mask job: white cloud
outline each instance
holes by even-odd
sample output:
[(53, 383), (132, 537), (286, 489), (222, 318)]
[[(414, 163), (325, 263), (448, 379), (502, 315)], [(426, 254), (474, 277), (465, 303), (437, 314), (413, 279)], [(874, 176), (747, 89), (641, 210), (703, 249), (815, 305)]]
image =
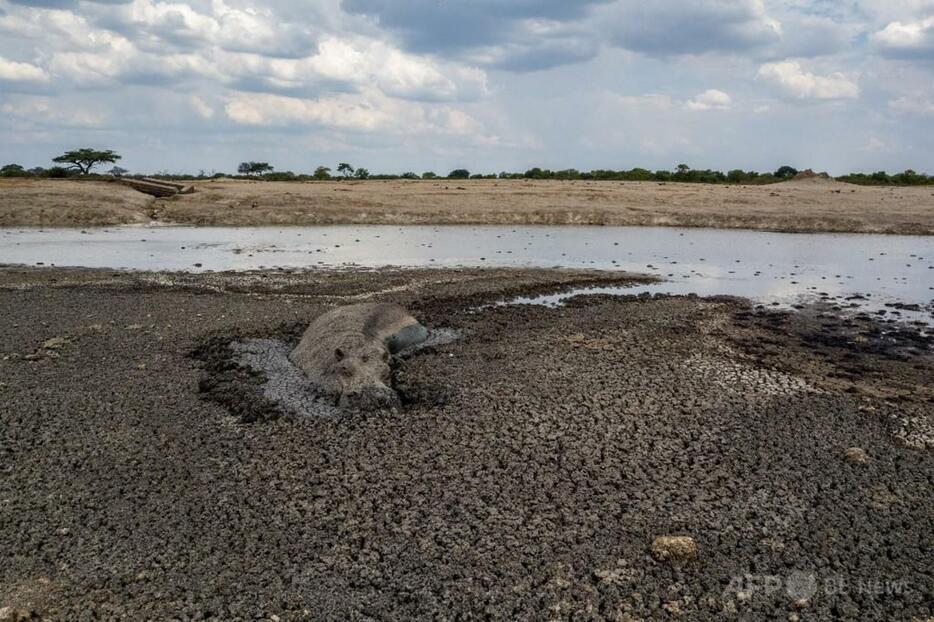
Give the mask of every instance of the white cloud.
[(324, 78), (342, 81), (361, 86), (376, 84), (385, 94), (409, 99), (443, 101), (474, 99), (485, 94), (487, 90), (486, 74), (481, 70), (449, 65), (442, 65), (425, 57), (408, 54), (379, 41), (353, 42), (345, 39), (331, 38), (322, 42), (316, 55), (300, 62), (274, 61), (272, 68), (285, 74), (300, 75), (304, 72), (316, 74)]
[(789, 60), (779, 62), (767, 63), (761, 66), (758, 72), (759, 77), (778, 86), (786, 95), (798, 99), (852, 99), (858, 97), (860, 90), (857, 83), (840, 72), (835, 72), (828, 75), (818, 75), (804, 70), (800, 62)]
[(95, 128), (103, 126), (107, 120), (107, 116), (100, 108), (94, 109), (89, 109), (82, 106), (69, 106), (53, 98), (42, 96), (19, 97), (15, 101), (6, 103), (0, 106), (0, 111), (6, 116), (15, 118), (21, 123), (36, 125), (79, 128)]
[(229, 51), (254, 53), (272, 56), (300, 56), (313, 51), (315, 40), (309, 26), (282, 21), (271, 9), (258, 7), (242, 9), (232, 7), (223, 0), (211, 0), (207, 3), (198, 3), (207, 10), (198, 12), (190, 3), (153, 0), (135, 0), (118, 6), (102, 5), (88, 10), (95, 25), (115, 31), (138, 42), (145, 49), (156, 51), (168, 45), (186, 47), (215, 47)]
[(204, 119), (210, 119), (214, 116), (215, 112), (214, 108), (205, 101), (205, 100), (198, 96), (192, 96), (190, 99), (190, 103), (192, 108), (198, 116)]
[(11, 61), (0, 56), (0, 80), (18, 82), (40, 82), (48, 80), (48, 76), (44, 70), (37, 66), (27, 63)]
[(245, 125), (281, 127), (294, 126), (318, 126), (331, 129), (361, 132), (382, 132), (392, 134), (407, 134), (427, 132), (482, 136), (482, 126), (469, 115), (458, 109), (447, 106), (434, 106), (387, 97), (376, 89), (370, 89), (362, 94), (347, 94), (311, 99), (265, 94), (238, 93), (230, 99), (225, 108), (228, 117), (236, 123)]
[(903, 57), (934, 57), (934, 14), (925, 18), (912, 21), (893, 21), (884, 28), (872, 35), (872, 40), (882, 53), (890, 56)]
[(902, 113), (919, 114), (923, 115), (930, 114), (934, 114), (934, 101), (928, 99), (905, 97), (901, 97), (888, 102), (888, 106), (894, 111)]
[(686, 102), (685, 107), (690, 110), (702, 111), (711, 109), (722, 110), (730, 109), (732, 106), (732, 98), (725, 92), (715, 89), (709, 89)]
[(685, 109), (695, 111), (718, 110), (725, 110), (731, 108), (733, 103), (732, 98), (725, 92), (715, 89), (710, 89), (688, 100), (677, 100), (668, 95), (658, 94), (648, 94), (637, 96), (612, 96), (609, 101), (622, 108), (635, 111), (666, 111), (677, 112)]
[(627, 109), (642, 110), (669, 110), (675, 108), (676, 104), (670, 96), (658, 94), (648, 94), (639, 96), (615, 96), (611, 98), (611, 101), (620, 106)]

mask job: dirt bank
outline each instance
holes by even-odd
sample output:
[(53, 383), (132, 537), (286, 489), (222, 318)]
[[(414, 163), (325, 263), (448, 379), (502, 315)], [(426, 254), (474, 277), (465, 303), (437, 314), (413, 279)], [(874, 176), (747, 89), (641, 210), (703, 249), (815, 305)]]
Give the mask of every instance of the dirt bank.
[(766, 186), (738, 186), (641, 182), (577, 182), (498, 180), (443, 181), (380, 181), (329, 183), (223, 181), (195, 182), (196, 194), (157, 201), (112, 184), (48, 180), (0, 182), (0, 226), (33, 225), (84, 225), (136, 222), (154, 217), (160, 221), (198, 225), (349, 224), (584, 224), (694, 226), (805, 232), (817, 231), (934, 234), (934, 189), (927, 187), (905, 188), (860, 187), (817, 178)]
[[(934, 615), (930, 550), (934, 549), (934, 456), (929, 445), (932, 362), (926, 342), (888, 350), (884, 338), (835, 317), (772, 315), (734, 299), (584, 297), (564, 308), (510, 307), (470, 310), (503, 290), (531, 292), (595, 279), (598, 275), (531, 271), (418, 271), (178, 276), (63, 270), (0, 269), (0, 606), (53, 619), (361, 620), (366, 619), (689, 619), (811, 620), (924, 619)], [(453, 327), (467, 337), (409, 359), (398, 373), (407, 386), (407, 403), (399, 413), (245, 424), (204, 391), (231, 369), (208, 344), (243, 336), (295, 339), (302, 323), (334, 301), (388, 299), (406, 304), (429, 326)], [(659, 536), (693, 537), (698, 556), (682, 562), (657, 555)], [(255, 378), (228, 387), (252, 401)]]
[(0, 179), (0, 226), (99, 226), (150, 222), (148, 209), (152, 202), (151, 197), (119, 184), (93, 181), (53, 180)]

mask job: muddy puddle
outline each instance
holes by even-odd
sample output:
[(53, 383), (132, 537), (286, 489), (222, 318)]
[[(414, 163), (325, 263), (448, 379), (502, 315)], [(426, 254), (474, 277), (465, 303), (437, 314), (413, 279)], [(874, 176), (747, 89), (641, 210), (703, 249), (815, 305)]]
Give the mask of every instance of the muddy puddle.
[[(0, 263), (12, 264), (201, 272), (205, 271), (398, 266), (410, 267), (455, 266), (592, 268), (652, 273), (665, 281), (637, 288), (594, 290), (600, 293), (655, 293), (744, 296), (766, 305), (786, 307), (822, 300), (846, 309), (873, 314), (884, 320), (932, 323), (934, 288), (934, 237), (854, 234), (793, 234), (752, 231), (653, 227), (526, 226), (363, 226), (208, 228), (163, 226), (97, 229), (0, 229)], [(521, 301), (558, 304), (566, 295)]]

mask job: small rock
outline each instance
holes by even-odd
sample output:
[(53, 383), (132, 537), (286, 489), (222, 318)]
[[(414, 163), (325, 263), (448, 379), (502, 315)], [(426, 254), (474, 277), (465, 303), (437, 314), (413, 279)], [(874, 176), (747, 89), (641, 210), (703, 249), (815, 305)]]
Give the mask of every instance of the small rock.
[(126, 326), (126, 330), (140, 330), (144, 328), (142, 324), (131, 324)]
[(0, 610), (0, 622), (25, 622), (31, 620), (37, 620), (40, 618), (33, 612), (20, 609), (14, 609), (11, 607), (5, 607)]
[(68, 343), (67, 339), (60, 337), (54, 337), (45, 341), (42, 345), (43, 349), (52, 350), (59, 349), (63, 347)]
[(679, 563), (691, 560), (696, 558), (698, 553), (697, 547), (693, 538), (685, 536), (660, 536), (654, 540), (651, 548), (653, 557), (659, 561), (667, 561), (675, 563)]
[(845, 458), (850, 462), (856, 464), (864, 464), (868, 462), (868, 456), (864, 449), (857, 447), (850, 447), (845, 452)]

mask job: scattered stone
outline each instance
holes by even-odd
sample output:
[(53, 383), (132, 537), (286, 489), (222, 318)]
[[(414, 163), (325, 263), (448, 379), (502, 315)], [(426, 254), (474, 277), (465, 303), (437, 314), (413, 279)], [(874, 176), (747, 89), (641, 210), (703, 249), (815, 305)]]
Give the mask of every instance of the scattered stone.
[(5, 607), (0, 610), (0, 622), (25, 622), (33, 620), (40, 620), (41, 616), (31, 611), (20, 609), (15, 609), (11, 607)]
[(60, 349), (66, 345), (67, 345), (68, 341), (66, 338), (60, 337), (53, 337), (43, 342), (42, 347), (47, 350), (55, 350)]
[(864, 449), (857, 447), (850, 447), (845, 452), (845, 456), (848, 461), (855, 464), (864, 464), (868, 462), (868, 456)]
[(693, 538), (685, 536), (660, 536), (654, 540), (651, 548), (653, 557), (658, 561), (665, 561), (675, 563), (681, 563), (695, 559), (699, 551)]

